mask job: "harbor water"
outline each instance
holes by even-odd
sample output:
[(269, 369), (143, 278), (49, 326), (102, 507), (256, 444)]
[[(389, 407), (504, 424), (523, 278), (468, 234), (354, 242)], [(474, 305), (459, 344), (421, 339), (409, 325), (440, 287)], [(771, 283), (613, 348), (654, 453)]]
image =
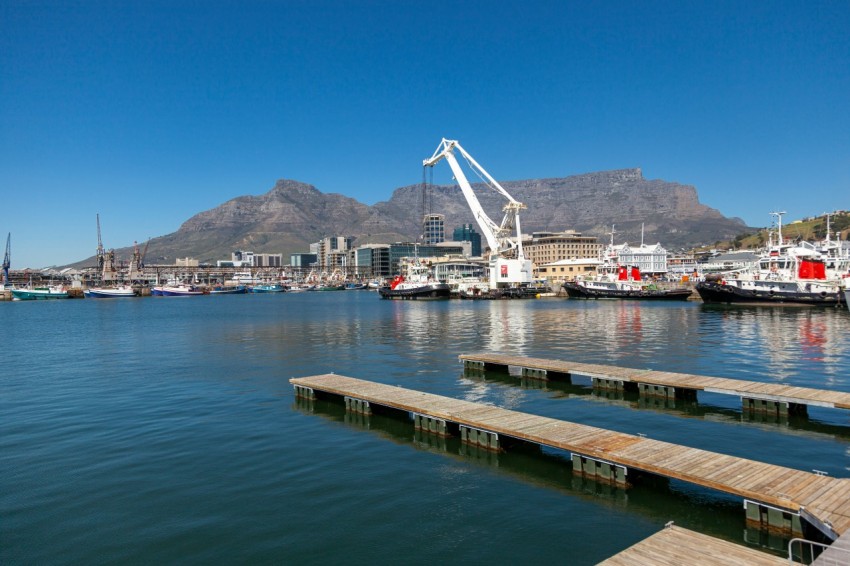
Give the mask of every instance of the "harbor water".
[(671, 304), (551, 299), (502, 301), (381, 301), (373, 291), (1, 303), (0, 384), (0, 564), (311, 563), (594, 564), (657, 532), (669, 521), (686, 528), (784, 556), (788, 539), (747, 527), (741, 499), (674, 481), (645, 477), (626, 490), (573, 475), (568, 454), (528, 449), (494, 454), (414, 432), (413, 422), (401, 417), (349, 415), (341, 403), (296, 400), (289, 378), (330, 372), (594, 426), (838, 477), (850, 477), (850, 422), (847, 411), (810, 408), (808, 418), (773, 419), (743, 413), (739, 398), (701, 393), (696, 404), (593, 392), (588, 384), (531, 381), (506, 373), (465, 374), (457, 355), (485, 351), (850, 391), (850, 314), (844, 309), (714, 307), (693, 302)]

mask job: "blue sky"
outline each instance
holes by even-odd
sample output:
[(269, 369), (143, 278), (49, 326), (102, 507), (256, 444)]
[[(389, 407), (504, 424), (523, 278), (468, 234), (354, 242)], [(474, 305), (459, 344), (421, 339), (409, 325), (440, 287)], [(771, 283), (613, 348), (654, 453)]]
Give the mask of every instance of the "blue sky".
[[(323, 1), (75, 1), (3, 0), (0, 9), (0, 234), (12, 233), (12, 268), (58, 265), (90, 257), (97, 246), (95, 217), (99, 212), (105, 246), (119, 248), (176, 231), (184, 220), (237, 196), (265, 194), (281, 177), (305, 182), (326, 193), (342, 193), (369, 204), (389, 199), (393, 189), (422, 181), (421, 160), (431, 155), (442, 137), (457, 139), (498, 180), (559, 177), (610, 169), (641, 167), (645, 177), (695, 185), (702, 202), (756, 226), (770, 225), (770, 210), (788, 210), (786, 221), (850, 206), (850, 3), (846, 1), (501, 2)], [(449, 167), (435, 167), (435, 182), (451, 182)]]

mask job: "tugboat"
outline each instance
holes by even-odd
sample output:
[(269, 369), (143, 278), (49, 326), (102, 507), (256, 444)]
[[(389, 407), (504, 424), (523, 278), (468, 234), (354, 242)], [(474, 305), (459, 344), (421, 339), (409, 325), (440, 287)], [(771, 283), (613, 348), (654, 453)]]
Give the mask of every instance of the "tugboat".
[(382, 299), (421, 300), (431, 300), (448, 299), (450, 295), (450, 288), (448, 284), (434, 280), (431, 276), (429, 267), (423, 264), (417, 259), (406, 266), (406, 276), (400, 275), (394, 278), (390, 284), (379, 288), (378, 293)]
[(831, 253), (825, 253), (809, 242), (794, 244), (783, 241), (781, 226), (781, 216), (786, 212), (772, 212), (778, 219), (778, 228), (775, 234), (771, 232), (766, 253), (752, 267), (737, 274), (733, 277), (710, 276), (695, 286), (704, 303), (734, 304), (786, 304), (836, 306), (842, 302), (839, 269), (843, 270), (847, 259)]
[(598, 276), (589, 280), (580, 280), (564, 282), (562, 286), (569, 298), (598, 299), (627, 299), (650, 300), (687, 300), (692, 293), (689, 288), (661, 289), (652, 284), (641, 281), (640, 268), (614, 265), (602, 265)]
[(733, 304), (796, 304), (830, 306), (837, 306), (841, 301), (841, 290), (839, 281), (827, 279), (825, 262), (810, 249), (799, 247), (785, 249), (781, 252), (775, 250), (761, 259), (753, 270), (741, 273), (733, 278), (724, 278), (720, 276), (711, 276), (696, 285), (696, 289), (705, 303)]

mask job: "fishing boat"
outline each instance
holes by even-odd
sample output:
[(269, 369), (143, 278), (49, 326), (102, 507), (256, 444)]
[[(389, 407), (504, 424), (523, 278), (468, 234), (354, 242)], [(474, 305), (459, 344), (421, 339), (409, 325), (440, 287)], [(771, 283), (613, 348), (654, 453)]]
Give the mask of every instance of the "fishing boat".
[(277, 293), (284, 292), (286, 289), (282, 285), (278, 284), (258, 284), (251, 287), (251, 293)]
[(210, 294), (220, 295), (223, 294), (243, 294), (247, 293), (248, 288), (244, 285), (225, 286), (219, 285), (214, 287), (210, 290)]
[(448, 282), (452, 290), (452, 294), (456, 294), (460, 299), (478, 299), (493, 298), (490, 292), (489, 281), (484, 279), (474, 278), (462, 278), (458, 280)]
[(368, 285), (365, 283), (353, 283), (353, 282), (344, 285), (344, 289), (347, 290), (364, 290), (368, 288)]
[(154, 296), (174, 297), (177, 296), (196, 296), (206, 294), (201, 288), (192, 285), (180, 283), (181, 284), (169, 284), (153, 287), (150, 293)]
[(417, 260), (407, 264), (405, 276), (399, 275), (395, 277), (389, 285), (378, 289), (379, 294), (382, 299), (421, 300), (431, 300), (448, 299), (450, 295), (450, 286), (431, 277), (430, 268)]
[(12, 289), (12, 298), (19, 301), (28, 300), (41, 300), (64, 299), (69, 298), (69, 293), (62, 286), (51, 286), (45, 287), (16, 288)]
[(642, 281), (639, 268), (613, 264), (603, 264), (599, 269), (599, 274), (591, 279), (580, 279), (564, 282), (562, 286), (569, 298), (596, 299), (664, 300), (687, 300), (693, 292), (687, 288), (665, 289), (658, 288), (654, 283)]
[(119, 286), (107, 287), (93, 287), (85, 290), (83, 295), (87, 298), (125, 298), (138, 296), (135, 290), (131, 285), (117, 285)]

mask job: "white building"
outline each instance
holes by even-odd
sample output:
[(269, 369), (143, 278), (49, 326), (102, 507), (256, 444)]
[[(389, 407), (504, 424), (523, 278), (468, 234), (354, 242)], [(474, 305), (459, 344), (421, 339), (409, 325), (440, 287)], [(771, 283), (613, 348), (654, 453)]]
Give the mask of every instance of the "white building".
[(642, 274), (664, 275), (668, 272), (667, 263), (667, 251), (659, 244), (652, 246), (644, 245), (632, 247), (627, 244), (610, 245), (603, 251), (604, 255), (603, 259), (609, 262), (618, 264), (638, 267)]

